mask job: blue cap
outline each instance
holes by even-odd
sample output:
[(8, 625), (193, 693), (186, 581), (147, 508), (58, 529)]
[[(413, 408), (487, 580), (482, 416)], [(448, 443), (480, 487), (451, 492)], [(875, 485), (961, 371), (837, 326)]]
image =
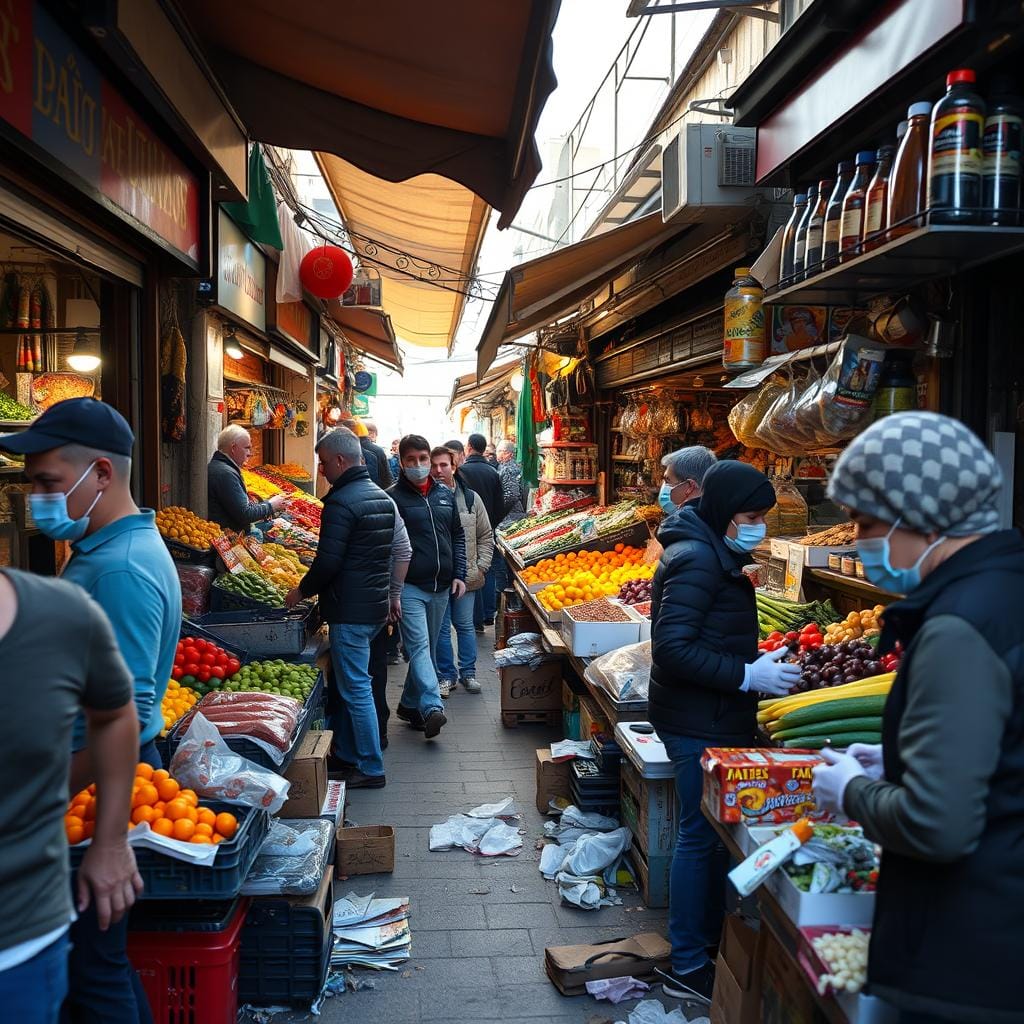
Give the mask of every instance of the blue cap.
[(72, 444), (76, 444), (123, 456), (131, 457), (135, 438), (132, 430), (125, 418), (111, 406), (94, 398), (75, 398), (56, 403), (36, 419), (31, 426), (22, 431), (0, 435), (0, 449), (17, 454), (37, 454)]
[(859, 151), (856, 155), (856, 164), (858, 165), (876, 163), (876, 150), (865, 150), (863, 151)]

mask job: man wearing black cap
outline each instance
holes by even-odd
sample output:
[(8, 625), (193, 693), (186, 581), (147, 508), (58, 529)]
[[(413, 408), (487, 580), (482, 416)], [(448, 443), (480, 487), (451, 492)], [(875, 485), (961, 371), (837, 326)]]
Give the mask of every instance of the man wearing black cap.
[[(29, 501), (36, 528), (54, 540), (71, 542), (72, 554), (62, 574), (64, 579), (81, 585), (108, 614), (120, 649), (132, 675), (140, 736), (140, 761), (162, 767), (154, 742), (163, 725), (161, 703), (172, 668), (181, 619), (181, 587), (172, 559), (157, 530), (153, 510), (139, 510), (130, 493), (130, 476), (134, 434), (125, 419), (114, 408), (92, 398), (59, 401), (21, 433), (0, 435), (0, 449), (25, 455), (25, 472), (33, 486)], [(95, 914), (90, 908), (72, 925), (68, 999), (72, 1014), (116, 1023), (149, 1019), (146, 1001), (126, 954), (127, 919), (101, 932)], [(71, 786), (73, 793), (93, 781), (83, 718), (73, 728)]]

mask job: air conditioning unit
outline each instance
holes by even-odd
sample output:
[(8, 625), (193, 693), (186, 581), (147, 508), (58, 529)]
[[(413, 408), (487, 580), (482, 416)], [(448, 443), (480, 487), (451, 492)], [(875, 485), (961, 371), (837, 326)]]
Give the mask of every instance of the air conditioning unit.
[(738, 207), (750, 207), (759, 196), (771, 201), (771, 189), (754, 189), (756, 157), (756, 128), (710, 123), (685, 124), (662, 148), (662, 214), (664, 222), (708, 221), (709, 211), (720, 211), (723, 216), (735, 215)]

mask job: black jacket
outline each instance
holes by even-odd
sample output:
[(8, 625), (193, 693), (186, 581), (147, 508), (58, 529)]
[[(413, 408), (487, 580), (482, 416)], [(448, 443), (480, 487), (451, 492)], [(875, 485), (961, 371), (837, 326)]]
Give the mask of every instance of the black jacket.
[(324, 620), (331, 624), (384, 624), (389, 608), (390, 556), (394, 533), (395, 517), (394, 507), (384, 492), (372, 482), (365, 466), (357, 466), (349, 469), (338, 478), (324, 499), (319, 540), (315, 559), (299, 585), (304, 596), (319, 595), (320, 610)]
[(406, 578), (406, 582), (426, 591), (434, 593), (447, 591), (455, 578), (466, 582), (467, 568), (465, 536), (453, 493), (433, 479), (426, 496), (403, 476), (388, 491), (404, 520), (413, 549), (413, 553)]
[[(1024, 632), (1020, 619), (1024, 601), (1024, 542), (1014, 529), (979, 538), (941, 564), (909, 596), (886, 609), (880, 651), (900, 640), (906, 652), (885, 707), (883, 722), (884, 780), (898, 785), (914, 770), (916, 789), (940, 787), (935, 796), (944, 806), (952, 788), (980, 784), (981, 822), (968, 822), (949, 823), (950, 841), (940, 857), (925, 859), (884, 849), (877, 893), (868, 972), (871, 992), (923, 1017), (996, 1024), (1024, 1021), (1024, 1003), (1012, 965), (1024, 942)], [(982, 647), (956, 664), (959, 648), (925, 671), (915, 672), (915, 663), (927, 660), (922, 634), (937, 619), (944, 633), (952, 623), (967, 624), (961, 631)], [(949, 708), (935, 708), (942, 718), (929, 737), (899, 730), (904, 714), (911, 718), (916, 686), (949, 691)], [(880, 786), (853, 779), (844, 803), (867, 811), (860, 819), (871, 837), (875, 820), (886, 813)], [(1001, 699), (992, 742), (959, 749), (955, 743), (989, 713), (983, 705), (995, 703), (997, 691)], [(938, 749), (950, 767), (946, 780), (936, 777), (907, 749), (915, 742)], [(919, 818), (924, 810), (904, 787), (901, 815)], [(995, 690), (996, 675), (1009, 682), (1008, 689)], [(939, 679), (945, 667), (955, 678)]]
[(269, 502), (250, 502), (239, 467), (224, 453), (216, 451), (208, 464), (208, 518), (225, 528), (237, 531), (245, 531), (252, 523), (272, 518), (272, 510)]
[(395, 482), (392, 477), (387, 455), (382, 448), (373, 442), (367, 437), (360, 437), (360, 443), (364, 457), (365, 464), (371, 480), (381, 488), (386, 490)]
[(469, 456), (457, 472), (466, 487), (476, 492), (482, 499), (492, 527), (496, 527), (505, 517), (505, 501), (501, 479), (496, 469), (487, 462), (484, 456), (474, 453)]
[(652, 669), (649, 696), (649, 719), (658, 731), (713, 740), (724, 745), (743, 746), (752, 744), (756, 728), (757, 695), (740, 691), (746, 664), (756, 659), (758, 633), (754, 588), (741, 569), (749, 557), (734, 555), (693, 507), (683, 507), (665, 521), (657, 537), (665, 548), (654, 577), (652, 591)]

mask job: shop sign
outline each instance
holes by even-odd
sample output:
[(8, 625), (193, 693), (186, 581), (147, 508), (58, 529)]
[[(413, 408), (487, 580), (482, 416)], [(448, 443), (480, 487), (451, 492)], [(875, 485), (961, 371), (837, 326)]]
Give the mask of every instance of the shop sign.
[(317, 346), (319, 333), (315, 331), (315, 318), (311, 309), (302, 301), (276, 303), (276, 330), (311, 351), (319, 354)]
[(365, 395), (356, 394), (353, 398), (351, 404), (351, 411), (354, 416), (366, 416), (370, 414), (370, 405), (369, 398)]
[(0, 118), (38, 146), (49, 161), (55, 161), (85, 190), (96, 195), (116, 213), (196, 264), (200, 258), (200, 182), (155, 135), (152, 129), (102, 75), (95, 65), (38, 3), (28, 0), (5, 0), (0, 5)]
[(262, 332), (266, 330), (266, 262), (263, 254), (234, 223), (224, 211), (220, 208), (218, 223), (218, 244), (219, 248), (217, 290), (217, 302), (220, 307), (238, 316)]
[(361, 370), (355, 374), (355, 389), (358, 393), (370, 396), (377, 396), (377, 374), (369, 371)]

